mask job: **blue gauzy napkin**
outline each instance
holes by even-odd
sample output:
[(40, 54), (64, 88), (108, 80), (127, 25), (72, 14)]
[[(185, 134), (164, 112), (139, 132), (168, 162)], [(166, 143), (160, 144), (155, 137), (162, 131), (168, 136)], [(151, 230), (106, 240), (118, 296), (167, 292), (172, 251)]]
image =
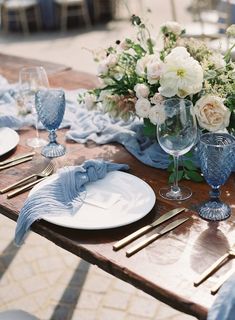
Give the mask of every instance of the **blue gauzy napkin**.
[(154, 141), (143, 135), (143, 122), (137, 118), (128, 122), (112, 119), (110, 116), (99, 111), (88, 111), (87, 109), (79, 107), (74, 117), (74, 120), (69, 130), (66, 135), (66, 138), (80, 143), (84, 143), (91, 140), (99, 144), (104, 144), (114, 142), (120, 143), (134, 156), (143, 163), (152, 167), (164, 169), (168, 167), (169, 161), (169, 155), (164, 152), (156, 141)]
[(213, 304), (208, 313), (208, 315), (207, 320), (234, 320), (235, 318), (235, 272), (224, 284), (219, 291), (217, 295), (216, 299)]
[(85, 185), (89, 182), (93, 182), (97, 180), (105, 177), (108, 172), (119, 170), (125, 170), (129, 169), (129, 166), (125, 164), (119, 164), (101, 160), (88, 160), (79, 166), (66, 167), (58, 171), (58, 178), (44, 188), (42, 188), (37, 191), (28, 198), (20, 212), (17, 222), (15, 237), (15, 242), (17, 245), (21, 245), (32, 223), (37, 220), (43, 218), (44, 215), (61, 215), (72, 214), (80, 208), (86, 195)]

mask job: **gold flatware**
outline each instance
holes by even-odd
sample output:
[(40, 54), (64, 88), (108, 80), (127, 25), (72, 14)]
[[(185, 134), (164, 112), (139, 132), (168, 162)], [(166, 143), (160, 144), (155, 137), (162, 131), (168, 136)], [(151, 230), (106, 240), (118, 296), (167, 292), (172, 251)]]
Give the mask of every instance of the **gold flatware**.
[[(29, 180), (36, 177), (37, 178), (43, 178), (48, 176), (53, 172), (54, 168), (54, 164), (51, 162), (49, 162), (49, 163), (41, 172), (35, 173), (22, 179), (15, 183), (5, 188), (0, 190), (0, 193), (4, 193), (11, 190), (16, 188), (24, 183), (25, 183)], [(16, 194), (13, 192), (7, 195), (8, 198), (11, 197)], [(37, 179), (36, 181), (38, 181)]]
[(20, 194), (31, 189), (34, 186), (40, 182), (46, 179), (48, 177), (45, 177), (41, 178), (25, 185), (21, 187), (16, 190), (13, 191), (8, 194), (7, 193), (7, 197), (8, 199)]
[(30, 161), (34, 158), (32, 157), (27, 157), (25, 158), (11, 162), (7, 164), (0, 166), (0, 171), (5, 169), (10, 168), (25, 162)]
[(178, 219), (170, 223), (166, 226), (159, 232), (152, 235), (142, 241), (141, 241), (126, 251), (126, 256), (129, 257), (131, 256), (140, 250), (145, 247), (149, 244), (153, 242), (165, 234), (176, 228), (187, 221), (190, 218), (180, 218), (182, 219)]
[(198, 286), (199, 285), (206, 279), (211, 275), (227, 260), (231, 258), (235, 258), (235, 249), (232, 249), (235, 247), (233, 244), (233, 247), (229, 250), (222, 256), (216, 261), (200, 275), (194, 282), (194, 286)]
[(212, 295), (216, 294), (225, 281), (229, 279), (235, 271), (234, 269), (229, 270), (225, 275), (224, 275), (220, 277), (218, 281), (211, 289), (211, 294), (214, 294)]
[(187, 208), (177, 208), (170, 211), (164, 214), (152, 223), (140, 228), (136, 231), (120, 240), (113, 245), (113, 250), (116, 251), (120, 249), (126, 245), (133, 241), (139, 237), (145, 234), (159, 225), (173, 217), (182, 212)]
[(7, 159), (3, 161), (0, 161), (0, 166), (3, 166), (9, 163), (14, 162), (18, 160), (25, 159), (23, 158), (33, 157), (35, 154), (35, 152), (31, 152), (23, 154)]

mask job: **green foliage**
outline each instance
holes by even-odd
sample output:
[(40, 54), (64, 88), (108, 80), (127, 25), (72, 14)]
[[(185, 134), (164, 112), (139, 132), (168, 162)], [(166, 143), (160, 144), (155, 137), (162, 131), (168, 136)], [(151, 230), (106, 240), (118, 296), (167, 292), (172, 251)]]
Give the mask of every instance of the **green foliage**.
[[(182, 160), (179, 166), (178, 175), (178, 181), (183, 180), (181, 179), (191, 180), (195, 182), (200, 182), (204, 181), (203, 177), (200, 171), (200, 169), (195, 166), (191, 159), (193, 155), (192, 151), (190, 151), (184, 156), (184, 160)], [(169, 183), (173, 183), (174, 179), (175, 172), (174, 169), (173, 158), (174, 157), (170, 156), (171, 161), (167, 169), (170, 174), (168, 179), (169, 181)]]
[(156, 136), (156, 126), (150, 122), (150, 120), (146, 118), (144, 118), (144, 126), (143, 131), (144, 135), (151, 138), (155, 138)]

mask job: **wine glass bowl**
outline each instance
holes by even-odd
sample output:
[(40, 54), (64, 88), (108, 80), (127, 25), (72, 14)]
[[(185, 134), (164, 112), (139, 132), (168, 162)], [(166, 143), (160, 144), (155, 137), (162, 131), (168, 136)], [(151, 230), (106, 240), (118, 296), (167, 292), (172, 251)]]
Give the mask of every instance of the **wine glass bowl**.
[(200, 137), (199, 148), (199, 158), (203, 175), (207, 183), (211, 186), (212, 190), (210, 192), (210, 200), (206, 202), (200, 206), (198, 211), (200, 216), (204, 219), (212, 221), (218, 221), (228, 219), (231, 213), (231, 208), (220, 200), (220, 186), (226, 183), (227, 180), (232, 171), (233, 167), (235, 163), (235, 137), (229, 134), (225, 133), (205, 133)]
[(39, 90), (36, 94), (35, 102), (38, 115), (40, 120), (44, 126), (49, 132), (49, 144), (43, 147), (41, 153), (43, 156), (51, 158), (53, 157), (57, 157), (61, 156), (65, 154), (65, 147), (62, 145), (57, 143), (56, 138), (56, 134), (55, 132), (59, 127), (63, 119), (64, 114), (65, 110), (65, 95), (63, 90), (51, 89), (49, 90)]
[(31, 113), (33, 117), (35, 124), (36, 133), (36, 137), (30, 138), (27, 141), (27, 145), (35, 148), (45, 146), (47, 141), (39, 137), (38, 124), (38, 119), (35, 107), (35, 94), (37, 90), (44, 88), (48, 88), (49, 84), (46, 72), (44, 68), (40, 66), (33, 67), (25, 67), (20, 69), (19, 76), (19, 87), (20, 97), (25, 110)]
[(197, 130), (196, 119), (193, 110), (193, 105), (191, 101), (185, 99), (175, 98), (169, 99), (162, 102), (162, 113), (161, 120), (157, 126), (157, 137), (159, 144), (164, 151), (173, 156), (174, 162), (174, 184), (169, 187), (161, 188), (159, 192), (162, 197), (169, 200), (184, 200), (190, 197), (192, 193), (190, 189), (183, 186), (179, 187), (178, 182), (178, 160), (180, 156), (188, 152), (193, 146), (197, 137)]

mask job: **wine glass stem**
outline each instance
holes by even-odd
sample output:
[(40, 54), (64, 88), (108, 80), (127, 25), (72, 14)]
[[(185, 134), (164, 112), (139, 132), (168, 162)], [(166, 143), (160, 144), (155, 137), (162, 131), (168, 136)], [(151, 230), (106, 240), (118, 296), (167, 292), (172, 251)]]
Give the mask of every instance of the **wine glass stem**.
[(35, 116), (35, 124), (36, 134), (36, 138), (39, 139), (39, 135), (38, 124), (38, 118), (36, 113)]
[(174, 180), (172, 188), (173, 191), (177, 193), (178, 191), (179, 193), (180, 189), (178, 185), (178, 164), (179, 156), (173, 156), (174, 162)]

